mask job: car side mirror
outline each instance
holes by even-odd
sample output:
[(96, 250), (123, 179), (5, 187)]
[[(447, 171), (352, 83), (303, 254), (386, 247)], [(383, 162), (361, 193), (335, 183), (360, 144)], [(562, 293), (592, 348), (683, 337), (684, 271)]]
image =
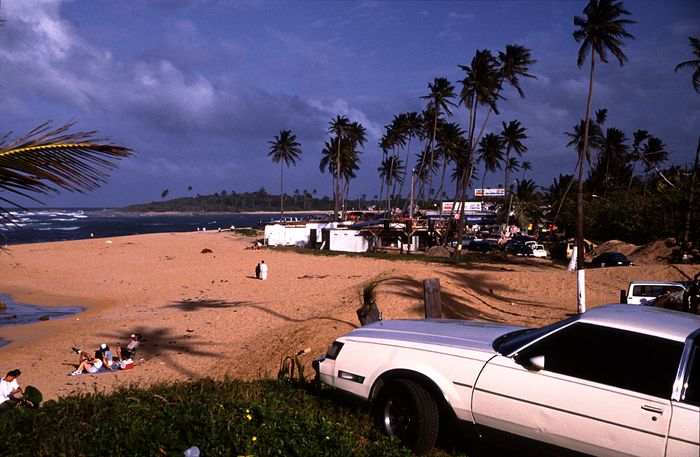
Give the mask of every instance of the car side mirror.
[(537, 356), (527, 358), (522, 356), (515, 356), (514, 361), (525, 368), (530, 371), (539, 371), (545, 368), (545, 355), (539, 355)]

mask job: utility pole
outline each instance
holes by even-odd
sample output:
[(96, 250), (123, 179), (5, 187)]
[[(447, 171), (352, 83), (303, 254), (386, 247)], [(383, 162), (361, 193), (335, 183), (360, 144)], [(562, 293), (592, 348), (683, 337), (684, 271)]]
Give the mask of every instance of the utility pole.
[(413, 219), (414, 209), (414, 186), (415, 172), (415, 168), (413, 168), (411, 174), (411, 181), (410, 196), (409, 217), (411, 219)]

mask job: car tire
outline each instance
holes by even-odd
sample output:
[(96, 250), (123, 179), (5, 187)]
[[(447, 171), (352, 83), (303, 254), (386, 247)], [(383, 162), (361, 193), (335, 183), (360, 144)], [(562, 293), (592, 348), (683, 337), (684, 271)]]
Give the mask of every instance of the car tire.
[(372, 414), (376, 426), (384, 433), (399, 440), (416, 454), (424, 454), (431, 450), (437, 438), (439, 429), (439, 413), (437, 405), (434, 399), (425, 389), (415, 382), (407, 379), (399, 379), (384, 387), (377, 398), (373, 403)]

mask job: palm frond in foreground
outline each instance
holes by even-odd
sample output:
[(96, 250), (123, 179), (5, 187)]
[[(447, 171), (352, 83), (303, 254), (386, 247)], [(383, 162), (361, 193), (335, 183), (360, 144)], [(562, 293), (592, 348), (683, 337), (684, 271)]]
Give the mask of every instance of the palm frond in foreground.
[(70, 123), (58, 128), (52, 128), (50, 122), (45, 122), (16, 140), (9, 140), (11, 132), (0, 138), (0, 217), (5, 218), (9, 211), (2, 206), (20, 206), (4, 195), (8, 193), (24, 197), (39, 202), (32, 194), (41, 194), (58, 193), (61, 189), (80, 192), (93, 190), (106, 181), (108, 174), (103, 171), (118, 168), (113, 161), (132, 156), (134, 152), (130, 149), (108, 143), (105, 139), (95, 138), (95, 131), (69, 133), (75, 123)]

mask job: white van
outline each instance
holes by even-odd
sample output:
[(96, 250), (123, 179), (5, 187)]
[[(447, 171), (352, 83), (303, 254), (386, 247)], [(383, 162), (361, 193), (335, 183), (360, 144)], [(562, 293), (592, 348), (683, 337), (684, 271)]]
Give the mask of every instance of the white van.
[(627, 290), (620, 290), (620, 302), (623, 303), (639, 305), (645, 305), (654, 300), (658, 297), (668, 292), (673, 294), (678, 292), (682, 293), (686, 291), (686, 284), (682, 282), (666, 282), (644, 281), (632, 281), (629, 285)]

